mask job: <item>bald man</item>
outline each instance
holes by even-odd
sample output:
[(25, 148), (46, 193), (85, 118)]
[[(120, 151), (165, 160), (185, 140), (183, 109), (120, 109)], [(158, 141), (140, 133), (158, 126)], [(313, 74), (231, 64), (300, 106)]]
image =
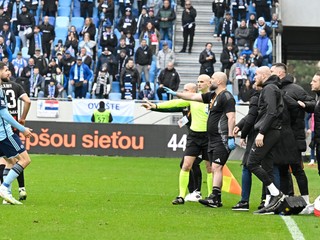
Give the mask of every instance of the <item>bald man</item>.
[(226, 90), (227, 76), (224, 72), (215, 72), (210, 79), (211, 84), (210, 89), (212, 92), (202, 94), (200, 93), (177, 93), (169, 89), (166, 89), (168, 94), (169, 93), (183, 99), (197, 101), (209, 104), (209, 115), (207, 123), (207, 130), (209, 142), (208, 145), (208, 156), (211, 163), (211, 167), (213, 176), (213, 185), (212, 192), (208, 198), (198, 201), (202, 204), (213, 208), (222, 207), (221, 194), (223, 175), (223, 167), (226, 163), (230, 153), (236, 147), (233, 132), (235, 125), (235, 100), (232, 94)]
[(266, 202), (266, 207), (254, 212), (256, 214), (272, 214), (284, 199), (285, 195), (277, 188), (273, 182), (273, 164), (275, 155), (274, 152), (276, 144), (279, 142), (280, 136), (282, 113), (284, 105), (280, 89), (279, 90), (280, 82), (279, 76), (271, 75), (271, 70), (267, 67), (264, 66), (257, 69), (255, 78), (255, 82), (257, 85), (262, 87), (260, 94), (258, 106), (258, 114), (254, 128), (257, 132), (257, 135), (250, 151), (248, 159), (248, 169), (253, 173), (264, 183), (268, 190)]
[[(142, 105), (148, 109), (155, 109), (162, 111), (165, 109), (190, 108), (191, 118), (192, 119), (188, 135), (186, 148), (181, 166), (179, 177), (179, 195), (171, 203), (175, 205), (180, 205), (185, 203), (185, 201), (199, 201), (201, 198), (201, 185), (202, 179), (200, 167), (199, 165), (202, 160), (206, 160), (208, 194), (210, 194), (212, 187), (212, 175), (207, 151), (208, 147), (207, 126), (208, 113), (207, 104), (179, 99), (175, 99), (170, 101), (158, 104), (157, 105), (149, 102)], [(184, 86), (184, 93), (196, 93), (198, 89), (201, 93), (205, 93), (209, 92), (210, 82), (210, 77), (203, 74), (198, 77), (198, 84), (189, 83)], [(188, 186), (191, 182), (192, 175), (194, 176), (194, 190), (192, 186)], [(198, 161), (197, 157), (202, 154), (202, 159)], [(189, 187), (190, 194), (186, 195), (187, 189)], [(190, 174), (191, 169), (193, 174)]]

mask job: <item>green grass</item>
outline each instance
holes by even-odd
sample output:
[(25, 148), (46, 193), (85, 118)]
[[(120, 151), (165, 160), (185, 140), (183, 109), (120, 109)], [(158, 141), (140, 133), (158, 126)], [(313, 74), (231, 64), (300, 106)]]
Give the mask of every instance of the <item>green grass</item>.
[[(207, 208), (197, 203), (187, 203), (181, 206), (172, 206), (171, 201), (178, 193), (179, 159), (79, 156), (39, 155), (32, 155), (32, 163), (25, 172), (28, 197), (22, 206), (2, 205), (0, 219), (0, 239), (149, 239), (290, 239), (291, 236), (280, 216), (256, 216), (252, 214), (260, 202), (261, 185), (258, 180), (254, 178), (250, 209), (249, 213), (244, 212), (240, 213), (231, 211), (231, 207), (239, 200), (239, 196), (223, 193), (223, 199), (224, 207), (217, 209)], [(320, 220), (313, 216), (293, 216), (306, 239), (314, 239), (319, 230)], [(309, 181), (312, 202), (320, 192), (319, 179), (316, 168), (306, 168)], [(239, 181), (241, 174), (240, 161), (229, 161), (228, 166)], [(17, 198), (17, 185), (13, 186), (14, 194)], [(206, 194), (206, 184), (203, 182), (203, 194)]]

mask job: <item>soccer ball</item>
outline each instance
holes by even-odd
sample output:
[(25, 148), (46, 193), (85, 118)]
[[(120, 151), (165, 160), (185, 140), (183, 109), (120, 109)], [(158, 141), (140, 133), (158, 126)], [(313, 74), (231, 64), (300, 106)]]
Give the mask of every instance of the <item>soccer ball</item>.
[(320, 196), (319, 196), (315, 199), (314, 204), (314, 215), (318, 217), (320, 217)]

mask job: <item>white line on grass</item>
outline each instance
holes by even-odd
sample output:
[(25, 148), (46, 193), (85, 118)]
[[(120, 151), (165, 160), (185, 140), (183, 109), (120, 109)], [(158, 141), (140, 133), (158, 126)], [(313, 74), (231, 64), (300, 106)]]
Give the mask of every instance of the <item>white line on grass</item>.
[(305, 239), (303, 234), (300, 230), (295, 221), (289, 216), (281, 216), (281, 217), (287, 226), (288, 229), (292, 236), (292, 239), (297, 240), (303, 240)]

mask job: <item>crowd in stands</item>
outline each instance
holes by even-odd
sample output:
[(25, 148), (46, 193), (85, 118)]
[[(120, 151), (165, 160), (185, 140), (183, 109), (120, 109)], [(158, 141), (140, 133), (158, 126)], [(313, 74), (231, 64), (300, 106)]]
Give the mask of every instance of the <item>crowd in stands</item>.
[[(127, 99), (145, 98), (152, 99), (168, 99), (161, 86), (167, 86), (177, 90), (180, 82), (179, 74), (174, 67), (175, 57), (172, 47), (173, 26), (176, 19), (175, 7), (177, 3), (173, 0), (44, 0), (40, 1), (30, 0), (0, 0), (0, 46), (0, 60), (6, 62), (14, 79), (22, 85), (30, 97), (91, 98), (109, 98), (114, 92), (118, 98)], [(212, 4), (215, 28), (214, 37), (222, 38), (223, 50), (221, 56), (222, 70), (228, 74), (230, 80), (234, 85), (235, 93), (239, 92), (244, 85), (247, 78), (253, 83), (253, 77), (257, 67), (270, 64), (272, 59), (272, 35), (281, 31), (281, 23), (276, 14), (270, 15), (272, 5), (277, 1), (219, 0), (214, 0)], [(201, 71), (209, 71), (206, 66)], [(184, 7), (184, 0), (179, 3)], [(213, 53), (213, 64), (216, 60)], [(210, 73), (215, 72), (212, 67)], [(151, 94), (144, 94), (149, 90)], [(239, 56), (244, 58), (243, 62)]]
[(265, 66), (271, 66), (272, 63), (273, 39), (277, 34), (282, 32), (282, 24), (273, 8), (278, 4), (277, 0), (225, 0), (213, 0), (212, 7), (213, 16), (211, 22), (215, 27), (213, 37), (221, 39), (223, 50), (220, 59), (222, 66), (221, 70), (227, 74), (233, 88), (233, 94), (239, 97), (237, 99), (247, 103), (248, 99), (243, 93), (249, 90), (253, 86), (255, 72), (258, 67)]

